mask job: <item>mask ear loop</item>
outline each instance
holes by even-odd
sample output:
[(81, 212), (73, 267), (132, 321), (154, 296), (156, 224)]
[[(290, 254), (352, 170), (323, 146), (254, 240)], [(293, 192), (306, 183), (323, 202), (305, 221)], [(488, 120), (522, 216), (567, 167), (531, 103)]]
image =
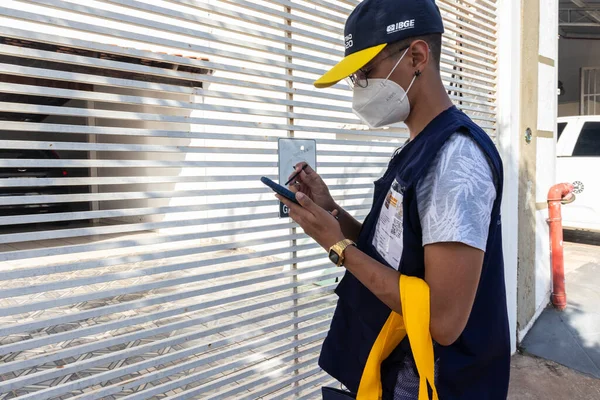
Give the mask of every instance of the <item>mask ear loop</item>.
[[(401, 102), (404, 102), (417, 77), (420, 76), (421, 72), (420, 71), (416, 71), (410, 84), (408, 88), (405, 92), (405, 94), (401, 100)], [(406, 50), (399, 60), (397, 62), (386, 78), (386, 82), (389, 78), (393, 73), (399, 64), (403, 59), (410, 49), (410, 47), (406, 49)]]
[(350, 90), (354, 90), (354, 86), (355, 86), (350, 77), (345, 78), (344, 80), (348, 86), (349, 86)]
[(406, 98), (415, 81), (421, 74), (421, 72), (420, 71), (416, 71), (410, 84), (407, 90), (406, 89), (404, 97), (401, 100), (402, 103)]
[(389, 80), (389, 78), (393, 73), (397, 67), (403, 59), (407, 53), (410, 48), (411, 47), (407, 48), (403, 55), (401, 57), (397, 62), (394, 67), (387, 76), (386, 79), (387, 80)]

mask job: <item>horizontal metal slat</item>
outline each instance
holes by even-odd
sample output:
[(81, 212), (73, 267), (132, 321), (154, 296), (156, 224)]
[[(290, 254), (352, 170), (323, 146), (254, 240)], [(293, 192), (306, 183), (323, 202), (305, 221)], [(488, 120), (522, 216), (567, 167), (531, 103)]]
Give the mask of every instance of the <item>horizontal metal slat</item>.
[[(63, 133), (89, 135), (156, 137), (191, 139), (205, 139), (248, 142), (277, 142), (281, 136), (273, 135), (274, 136), (243, 134), (217, 133), (152, 129), (127, 128), (103, 126), (91, 126), (45, 123), (3, 121), (0, 127), (0, 131), (5, 130), (24, 132), (42, 132), (46, 134), (59, 134)], [(323, 139), (315, 135), (308, 135), (308, 137), (316, 140), (318, 144), (340, 146), (349, 145), (347, 146), (392, 147), (399, 145), (401, 139), (408, 139), (408, 132), (393, 132), (397, 135), (391, 139), (399, 141), (397, 143), (374, 141), (366, 141), (343, 139)], [(367, 135), (376, 139), (381, 131), (353, 130), (347, 130), (344, 134), (362, 136)]]
[[(359, 134), (351, 129), (326, 128), (310, 126), (267, 123), (238, 121), (223, 119), (214, 119), (194, 117), (183, 117), (166, 115), (135, 112), (115, 111), (92, 109), (23, 104), (0, 102), (0, 111), (5, 112), (27, 113), (47, 115), (53, 115), (90, 118), (90, 117), (101, 118), (126, 120), (130, 121), (163, 122), (179, 123), (188, 125), (192, 124), (261, 129), (276, 130), (290, 130), (308, 132), (340, 134)], [(381, 137), (398, 138), (398, 133), (388, 130), (378, 130), (376, 136)]]
[[(235, 168), (277, 168), (277, 162), (241, 161), (230, 162), (226, 161), (189, 161), (191, 160), (177, 161), (143, 160), (121, 160), (99, 159), (91, 159), (86, 160), (82, 159), (0, 159), (0, 167), (11, 168), (33, 168), (37, 167), (48, 168), (88, 168), (92, 167), (105, 168), (115, 168), (119, 167), (128, 168), (170, 168), (187, 167), (208, 168), (212, 167)], [(10, 204), (10, 198), (0, 198), (0, 204)]]
[[(173, 221), (129, 224), (88, 228), (78, 228), (53, 231), (44, 231), (24, 233), (5, 234), (0, 236), (0, 244), (6, 244), (40, 240), (62, 239), (95, 235), (105, 235), (119, 233), (126, 233), (190, 226), (210, 221), (210, 219), (196, 219), (185, 221)], [(210, 233), (216, 237), (256, 232), (262, 227), (248, 227), (246, 228), (239, 228), (236, 230), (204, 232), (198, 235), (197, 239), (208, 238)], [(369, 208), (369, 205), (355, 205), (351, 206), (344, 206), (344, 210), (356, 210)], [(277, 201), (267, 201), (263, 202), (253, 202), (253, 206), (271, 205), (276, 208)], [(233, 216), (243, 221), (245, 217), (251, 219), (252, 215), (246, 216)], [(4, 253), (0, 253), (0, 260), (7, 257)], [(272, 218), (277, 218), (278, 213), (272, 212)], [(36, 250), (30, 250), (33, 254)], [(221, 209), (227, 209), (227, 206)], [(246, 203), (238, 203), (242, 205)]]
[[(92, 167), (105, 168), (115, 168), (119, 167), (128, 168), (171, 168), (186, 167), (209, 168), (213, 167), (230, 168), (277, 168), (277, 162), (242, 161), (170, 161), (148, 160), (125, 160), (93, 159), (89, 160), (77, 159), (0, 159), (0, 167), (15, 168), (21, 167), (26, 168), (44, 167), (47, 168), (88, 168)], [(318, 162), (316, 166), (322, 168), (345, 167), (385, 167), (388, 162)], [(8, 197), (0, 200), (0, 204), (10, 204), (12, 198)]]
[[(258, 181), (263, 176), (265, 176), (273, 180), (279, 179), (276, 175), (268, 174), (262, 175), (233, 175), (211, 176), (142, 176), (96, 177), (74, 178), (65, 177), (57, 178), (22, 178), (0, 179), (0, 188), (29, 187), (64, 186), (82, 186), (95, 185), (100, 186), (113, 185), (117, 186), (122, 185), (128, 185), (158, 183), (162, 184), (171, 183), (207, 183), (230, 182), (241, 182)], [(343, 173), (339, 174), (325, 173), (320, 175), (325, 181), (335, 179), (377, 178), (380, 176), (375, 173)], [(390, 146), (391, 150), (386, 154), (390, 157), (397, 146)], [(347, 188), (357, 188), (351, 185)]]
[(18, 76), (70, 82), (94, 84), (95, 85), (133, 89), (172, 93), (186, 95), (193, 95), (194, 89), (190, 87), (178, 86), (116, 78), (102, 77), (104, 76), (60, 71), (56, 70), (34, 68), (7, 64), (0, 64), (1, 71), (6, 74)]
[[(132, 253), (136, 248), (156, 244), (173, 243), (191, 240), (199, 240), (208, 238), (206, 232), (174, 235), (161, 235), (157, 237), (145, 238), (136, 238), (135, 242), (128, 239), (86, 244), (76, 244), (51, 247), (45, 247), (34, 249), (0, 252), (0, 261), (10, 261), (69, 255), (99, 251), (132, 248)], [(277, 213), (257, 213), (246, 215), (192, 219), (187, 226), (219, 223), (223, 224), (242, 221), (250, 221), (277, 217)], [(218, 237), (236, 234), (258, 233), (297, 227), (294, 223), (280, 223), (276, 224), (248, 227), (240, 231), (229, 229), (222, 229), (218, 231), (212, 231), (208, 233)], [(3, 239), (10, 243), (20, 243), (12, 237)], [(70, 229), (68, 230), (77, 232), (81, 229)], [(177, 221), (181, 223), (186, 221)]]
[[(273, 193), (266, 187), (261, 187), (258, 189), (224, 189), (192, 191), (174, 191), (152, 192), (121, 192), (94, 194), (43, 195), (19, 196), (6, 196), (0, 197), (0, 206), (13, 205), (46, 204), (67, 203), (101, 201), (114, 201), (131, 200), (177, 198), (225, 195), (256, 194), (265, 194), (269, 195)], [(210, 203), (203, 206), (205, 210), (215, 210), (224, 209), (222, 203)], [(338, 199), (346, 199), (357, 198), (356, 195), (341, 195), (335, 197)], [(270, 205), (264, 201), (258, 200), (259, 204), (264, 205)], [(239, 203), (237, 208), (244, 208), (244, 203)], [(369, 166), (367, 163), (353, 166)], [(253, 201), (253, 206), (258, 206), (257, 202)], [(359, 196), (364, 196), (367, 194), (362, 194)]]
[[(63, 150), (74, 151), (127, 152), (166, 153), (222, 154), (259, 155), (269, 155), (273, 156), (277, 155), (277, 149), (273, 148), (256, 148), (204, 146), (173, 146), (138, 144), (105, 143), (65, 142), (35, 141), (11, 140), (4, 140), (0, 139), (0, 148), (9, 149)], [(372, 157), (373, 158), (390, 156), (389, 152), (377, 151), (341, 151), (323, 150), (317, 149), (318, 156)]]
[[(0, 139), (0, 148), (7, 149), (26, 149), (66, 151), (77, 151), (88, 152), (92, 151), (105, 152), (122, 152), (169, 153), (200, 154), (218, 154), (261, 155), (268, 155), (273, 156), (277, 155), (277, 150), (273, 148), (253, 148), (213, 146), (178, 146), (120, 143), (114, 143), (68, 142), (64, 141), (56, 142), (47, 141), (15, 140), (4, 140)], [(378, 154), (374, 153), (374, 158)]]
[[(6, 244), (30, 241), (47, 240), (65, 238), (105, 235), (120, 233), (128, 233), (180, 227), (191, 226), (205, 222), (211, 222), (211, 219), (201, 218), (185, 221), (169, 221), (146, 223), (141, 223), (106, 226), (100, 226), (88, 228), (76, 228), (51, 231), (43, 231), (24, 233), (12, 233), (0, 235), (0, 243)], [(236, 230), (227, 231), (213, 231), (209, 233), (216, 237), (229, 234), (235, 234)], [(255, 206), (269, 205), (276, 206), (277, 201), (266, 201)], [(251, 228), (244, 228), (241, 232), (251, 233), (260, 227), (253, 227)], [(207, 238), (203, 232), (197, 239)], [(274, 211), (271, 218), (277, 218), (278, 214)], [(245, 216), (235, 216), (243, 221)], [(262, 214), (262, 218), (266, 218), (266, 214)], [(249, 214), (247, 218), (253, 218)], [(0, 257), (4, 254), (0, 252)]]
[[(64, 221), (75, 221), (108, 218), (118, 218), (138, 216), (162, 215), (203, 211), (219, 209), (211, 205), (200, 205), (152, 207), (101, 210), (95, 211), (61, 212), (37, 215), (33, 215), (0, 217), (0, 226), (42, 223)], [(218, 223), (235, 222), (243, 220), (247, 221), (251, 219), (241, 215), (239, 220), (233, 220), (229, 217), (214, 218), (213, 223)], [(357, 189), (372, 189), (372, 184), (357, 184), (353, 185), (342, 185), (344, 190)], [(351, 199), (347, 195), (342, 197), (333, 195), (336, 200)], [(371, 194), (371, 190), (364, 195), (367, 197)], [(257, 190), (256, 193), (262, 193), (262, 191)], [(63, 201), (67, 203), (72, 203), (72, 201)], [(258, 214), (264, 217), (265, 214)], [(331, 185), (329, 189), (334, 189)], [(50, 202), (41, 202), (44, 203), (52, 203)]]

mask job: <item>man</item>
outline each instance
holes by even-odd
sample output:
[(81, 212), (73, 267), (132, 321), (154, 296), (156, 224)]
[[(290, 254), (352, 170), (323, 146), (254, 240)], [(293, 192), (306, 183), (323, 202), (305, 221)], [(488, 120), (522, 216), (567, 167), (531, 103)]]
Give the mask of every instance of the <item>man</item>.
[[(328, 87), (349, 76), (353, 86), (353, 110), (372, 129), (404, 121), (409, 130), (411, 139), (393, 157), (384, 176), (376, 182), (373, 207), (362, 225), (335, 203), (322, 179), (309, 167), (297, 166), (297, 182), (291, 186), (301, 207), (279, 197), (290, 209), (290, 216), (329, 253), (333, 262), (346, 268), (346, 274), (336, 289), (339, 299), (328, 336), (324, 343), (320, 359), (321, 367), (355, 393), (375, 335), (391, 311), (403, 313), (398, 287), (400, 274), (423, 278), (430, 288), (430, 332), (434, 341), (436, 386), (441, 399), (506, 399), (508, 389), (510, 350), (501, 240), (500, 209), (503, 175), (501, 161), (493, 143), (485, 133), (451, 103), (440, 77), (442, 18), (433, 0), (365, 0), (350, 14), (345, 27), (346, 57), (314, 84), (318, 87)], [(408, 341), (404, 340), (381, 365), (383, 399), (417, 399), (419, 379)]]

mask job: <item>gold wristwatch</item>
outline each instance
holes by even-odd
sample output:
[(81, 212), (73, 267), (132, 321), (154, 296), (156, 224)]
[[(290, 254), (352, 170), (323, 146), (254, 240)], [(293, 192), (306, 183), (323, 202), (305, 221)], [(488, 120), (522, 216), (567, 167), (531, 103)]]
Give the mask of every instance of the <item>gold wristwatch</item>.
[(348, 239), (345, 239), (333, 245), (329, 250), (329, 259), (335, 264), (339, 267), (344, 265), (345, 258), (344, 254), (345, 250), (348, 246), (357, 246), (353, 241)]

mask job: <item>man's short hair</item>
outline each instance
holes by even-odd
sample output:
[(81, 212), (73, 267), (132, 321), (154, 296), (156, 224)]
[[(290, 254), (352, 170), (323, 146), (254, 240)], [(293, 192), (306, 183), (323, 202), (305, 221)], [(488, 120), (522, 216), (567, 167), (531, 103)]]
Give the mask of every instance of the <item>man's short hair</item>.
[(421, 36), (417, 36), (398, 41), (390, 44), (386, 47), (391, 54), (398, 52), (408, 47), (413, 42), (417, 40), (421, 40), (425, 41), (428, 45), (431, 53), (433, 57), (434, 64), (438, 70), (440, 69), (441, 53), (442, 39), (442, 35), (436, 33)]

